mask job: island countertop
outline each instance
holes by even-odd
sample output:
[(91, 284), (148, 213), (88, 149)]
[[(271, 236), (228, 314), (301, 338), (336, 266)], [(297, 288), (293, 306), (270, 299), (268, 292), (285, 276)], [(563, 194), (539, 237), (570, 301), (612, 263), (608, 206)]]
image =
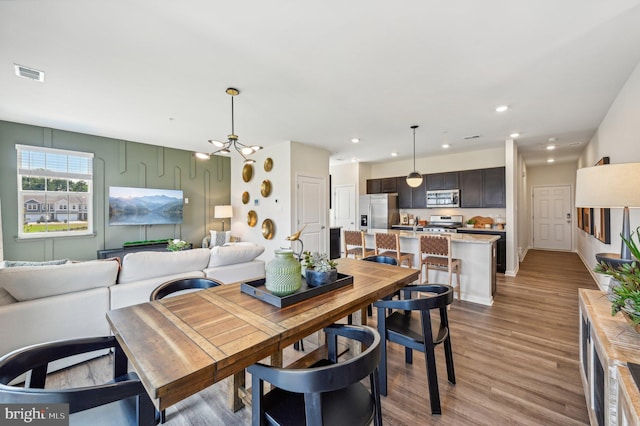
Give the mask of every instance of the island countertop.
[[(486, 244), (491, 244), (495, 241), (499, 240), (499, 236), (495, 235), (455, 233), (446, 233), (446, 235), (450, 235), (452, 243), (463, 243)], [(398, 234), (402, 238), (408, 238), (418, 240), (423, 235), (435, 234), (439, 235), (444, 233), (422, 232), (420, 231), (416, 232), (403, 230), (389, 229), (373, 229), (365, 233), (372, 236), (378, 233)]]

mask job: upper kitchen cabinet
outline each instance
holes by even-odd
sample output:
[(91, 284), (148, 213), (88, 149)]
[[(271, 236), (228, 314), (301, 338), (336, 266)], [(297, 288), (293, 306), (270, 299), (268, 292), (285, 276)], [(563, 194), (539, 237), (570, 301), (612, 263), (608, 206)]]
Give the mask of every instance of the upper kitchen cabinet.
[(396, 187), (398, 195), (398, 208), (426, 208), (426, 175), (423, 175), (423, 179), (422, 183), (419, 187), (415, 188), (410, 187), (406, 182), (406, 176), (396, 177)]
[(505, 170), (504, 166), (495, 168), (459, 171), (460, 189), (460, 207), (467, 208), (504, 208), (506, 205)]
[(396, 181), (396, 177), (391, 178), (367, 179), (367, 194), (388, 193), (397, 193)]
[(505, 173), (505, 167), (498, 167), (496, 168), (483, 169), (483, 207), (506, 207), (506, 196)]
[(459, 174), (456, 170), (456, 172), (451, 172), (430, 174), (426, 175), (426, 190), (434, 190), (459, 189)]

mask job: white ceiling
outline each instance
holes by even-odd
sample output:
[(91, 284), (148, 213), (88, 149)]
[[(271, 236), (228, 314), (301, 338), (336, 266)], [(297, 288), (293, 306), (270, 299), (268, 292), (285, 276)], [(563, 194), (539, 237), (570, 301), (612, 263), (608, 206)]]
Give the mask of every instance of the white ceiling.
[[(0, 119), (196, 151), (213, 151), (207, 139), (224, 139), (231, 131), (230, 98), (224, 89), (235, 86), (242, 92), (235, 100), (235, 130), (242, 142), (267, 146), (291, 140), (330, 149), (332, 164), (355, 160), (368, 162), (387, 161), (394, 150), (400, 159), (412, 156), (411, 124), (420, 124), (416, 137), (418, 157), (442, 153), (442, 143), (451, 143), (450, 153), (502, 146), (512, 132), (522, 133), (516, 142), (528, 165), (546, 162), (548, 138), (557, 137), (556, 161), (574, 161), (589, 140), (640, 58), (640, 1), (636, 0), (427, 0), (219, 1), (95, 0), (57, 1), (0, 0)], [(14, 63), (46, 71), (44, 84), (14, 76)], [(499, 115), (494, 108), (503, 103), (511, 108)]]

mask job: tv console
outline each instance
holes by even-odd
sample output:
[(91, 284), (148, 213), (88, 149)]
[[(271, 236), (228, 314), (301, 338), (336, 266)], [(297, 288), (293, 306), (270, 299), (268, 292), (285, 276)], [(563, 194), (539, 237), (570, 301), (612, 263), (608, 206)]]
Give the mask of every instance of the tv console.
[[(120, 248), (100, 250), (97, 251), (97, 259), (104, 259), (117, 257), (121, 261), (126, 254), (135, 252), (146, 251), (167, 251), (167, 240), (155, 240), (157, 241), (144, 242), (126, 243)], [(193, 247), (190, 243), (186, 249), (190, 249)]]

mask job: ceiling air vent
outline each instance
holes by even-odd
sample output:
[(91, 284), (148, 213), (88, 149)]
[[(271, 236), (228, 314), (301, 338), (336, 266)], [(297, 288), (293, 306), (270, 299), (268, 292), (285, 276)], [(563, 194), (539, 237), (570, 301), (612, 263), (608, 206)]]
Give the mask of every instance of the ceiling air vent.
[(44, 72), (17, 64), (14, 64), (15, 72), (17, 76), (37, 81), (44, 82)]
[(469, 136), (462, 138), (465, 140), (469, 140), (481, 138), (480, 137), (479, 135), (472, 135), (474, 136)]

